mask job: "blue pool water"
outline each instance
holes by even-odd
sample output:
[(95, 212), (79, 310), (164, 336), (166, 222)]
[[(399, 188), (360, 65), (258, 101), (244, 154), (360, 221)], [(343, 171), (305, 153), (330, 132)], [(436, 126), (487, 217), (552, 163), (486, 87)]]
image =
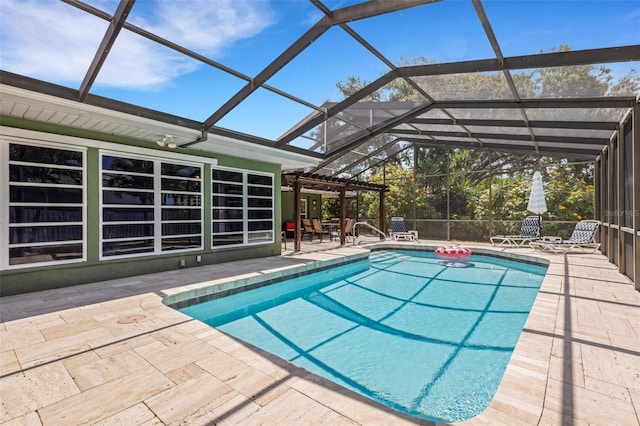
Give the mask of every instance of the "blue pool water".
[(184, 313), (403, 413), (428, 420), (454, 422), (469, 419), (481, 413), (493, 398), (546, 272), (546, 267), (473, 254), (464, 264), (450, 265), (431, 252), (403, 251), (373, 251), (368, 259), (181, 309)]

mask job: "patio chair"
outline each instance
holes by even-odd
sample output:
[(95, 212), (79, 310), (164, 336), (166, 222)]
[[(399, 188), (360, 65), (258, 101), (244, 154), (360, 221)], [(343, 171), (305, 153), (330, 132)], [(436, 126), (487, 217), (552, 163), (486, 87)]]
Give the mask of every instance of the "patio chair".
[[(315, 231), (315, 230), (310, 219), (302, 219), (303, 226), (305, 233), (305, 235), (309, 234), (309, 241), (312, 241), (314, 235), (319, 233)], [(323, 234), (321, 231), (319, 234), (320, 238), (320, 242), (322, 242), (322, 238)]]
[(529, 216), (523, 220), (520, 233), (519, 235), (497, 235), (490, 238), (490, 240), (493, 246), (499, 246), (520, 247), (527, 243), (541, 239), (540, 238), (540, 231), (541, 221), (539, 216)]
[(355, 221), (354, 219), (346, 219), (344, 231), (345, 231), (345, 241), (349, 241), (349, 237), (354, 238), (354, 232), (353, 228)]
[(325, 230), (319, 218), (315, 218), (313, 219), (312, 220), (313, 230), (315, 234), (319, 234), (320, 236), (320, 242), (322, 242), (324, 233), (325, 233)]
[(397, 241), (401, 239), (411, 241), (415, 241), (415, 233), (406, 231), (403, 217), (391, 217), (391, 227), (392, 229), (390, 235), (393, 240)]
[(600, 247), (600, 243), (595, 242), (595, 235), (600, 222), (596, 220), (582, 220), (576, 224), (571, 236), (568, 240), (554, 239), (544, 239), (530, 242), (529, 245), (534, 249), (559, 253), (566, 253), (575, 250), (579, 250), (585, 253), (595, 253)]

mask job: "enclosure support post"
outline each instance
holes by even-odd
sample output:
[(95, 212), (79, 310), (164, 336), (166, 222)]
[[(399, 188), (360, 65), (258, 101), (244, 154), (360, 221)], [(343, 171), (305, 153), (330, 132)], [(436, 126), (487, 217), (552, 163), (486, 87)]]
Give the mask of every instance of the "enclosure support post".
[(386, 236), (385, 221), (385, 215), (386, 217), (385, 208), (385, 192), (386, 191), (382, 190), (379, 193), (379, 224), (378, 228), (383, 231)]
[[(382, 208), (384, 209), (381, 209), (381, 218), (380, 217), (381, 224), (380, 229), (385, 230), (386, 230), (386, 208)], [(385, 160), (382, 166), (383, 170), (383, 185), (387, 186), (386, 185), (386, 168), (387, 160)], [(381, 193), (381, 199), (385, 198), (387, 196), (383, 193)], [(383, 212), (385, 216), (382, 216)], [(384, 200), (381, 202), (384, 203)]]
[(340, 245), (345, 245), (346, 237), (345, 239), (346, 213), (346, 189), (344, 185), (339, 187), (340, 199)]
[(294, 221), (295, 225), (294, 230), (294, 251), (301, 251), (301, 231), (300, 227), (301, 219), (301, 213), (300, 209), (301, 205), (300, 200), (300, 183), (296, 177), (293, 183), (294, 210)]
[(447, 151), (446, 176), (446, 215), (447, 225), (446, 229), (447, 229), (446, 237), (447, 241), (451, 241), (451, 232), (450, 209), (450, 168), (451, 160), (450, 162), (451, 151), (449, 148)]
[(413, 228), (411, 229), (417, 230), (417, 205), (416, 205), (417, 175), (418, 159), (419, 147), (414, 144), (413, 151), (414, 156), (413, 167), (413, 183), (412, 187), (413, 191)]
[(633, 210), (632, 214), (633, 218), (634, 241), (633, 248), (634, 269), (633, 276), (634, 284), (636, 290), (640, 291), (640, 107), (637, 102), (632, 111), (632, 152), (633, 158), (632, 163), (634, 166), (632, 172)]
[[(613, 189), (618, 193), (616, 210), (618, 227), (617, 231), (618, 235), (618, 245), (616, 249), (618, 253), (618, 271), (624, 275), (626, 268), (626, 257), (625, 253), (626, 249), (625, 240), (625, 234), (623, 230), (625, 223), (625, 197), (630, 195), (625, 194), (624, 187), (625, 182), (624, 169), (625, 137), (624, 127), (623, 123), (620, 123), (618, 133), (618, 154), (615, 160), (617, 164), (617, 188)], [(623, 211), (623, 215), (619, 213)]]
[[(598, 156), (594, 163), (593, 185), (594, 191), (594, 202), (593, 206), (594, 210), (594, 219), (603, 222), (600, 199), (601, 189), (600, 191), (601, 156)], [(596, 235), (597, 242), (601, 242), (601, 237), (600, 233), (602, 228), (602, 225)]]
[(489, 236), (494, 235), (493, 232), (493, 197), (492, 193), (493, 179), (493, 172), (492, 165), (491, 150), (488, 150), (488, 154), (489, 160), (488, 164), (489, 170), (489, 227)]
[(616, 140), (619, 136), (619, 128), (610, 140), (608, 145), (607, 168), (607, 209), (609, 213), (608, 221), (609, 225), (608, 236), (606, 243), (607, 245), (607, 255), (610, 262), (613, 262), (614, 258), (614, 232), (617, 232), (617, 228), (614, 224), (615, 220), (615, 216), (611, 215), (615, 208), (614, 203), (614, 192), (618, 189), (613, 187), (614, 180), (613, 178), (615, 170), (615, 160), (614, 155), (615, 151), (613, 147), (616, 142)]

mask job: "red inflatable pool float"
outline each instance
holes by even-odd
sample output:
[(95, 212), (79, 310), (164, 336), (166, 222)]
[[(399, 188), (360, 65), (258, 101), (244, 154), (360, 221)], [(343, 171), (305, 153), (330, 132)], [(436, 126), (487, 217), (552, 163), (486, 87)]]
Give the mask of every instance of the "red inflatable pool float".
[(446, 247), (442, 246), (435, 250), (435, 253), (440, 256), (452, 258), (456, 258), (467, 257), (471, 255), (471, 250), (465, 247), (453, 246)]

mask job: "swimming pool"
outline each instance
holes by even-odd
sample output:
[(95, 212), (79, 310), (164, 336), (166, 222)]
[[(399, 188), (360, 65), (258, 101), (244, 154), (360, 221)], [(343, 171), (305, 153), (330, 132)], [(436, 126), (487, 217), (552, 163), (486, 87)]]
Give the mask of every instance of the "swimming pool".
[(184, 313), (403, 413), (432, 421), (453, 422), (469, 419), (481, 413), (493, 398), (546, 272), (546, 267), (475, 254), (466, 262), (452, 267), (432, 252), (406, 251), (375, 251), (366, 259), (245, 292), (180, 309)]

